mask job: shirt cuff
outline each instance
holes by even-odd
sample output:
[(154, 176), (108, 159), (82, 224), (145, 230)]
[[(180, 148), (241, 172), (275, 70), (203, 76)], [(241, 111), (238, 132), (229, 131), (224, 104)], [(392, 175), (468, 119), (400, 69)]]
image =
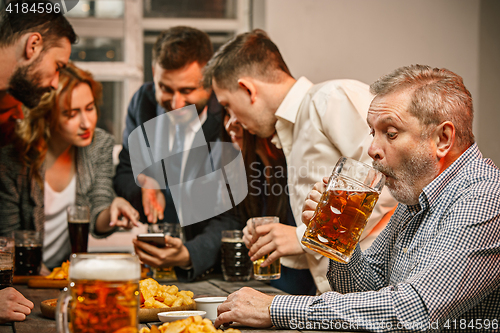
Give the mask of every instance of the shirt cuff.
[(306, 322), (307, 320), (308, 306), (312, 299), (310, 296), (299, 296), (277, 295), (273, 299), (270, 308), (270, 315), (272, 324), (279, 328), (290, 328), (296, 326), (300, 322)]

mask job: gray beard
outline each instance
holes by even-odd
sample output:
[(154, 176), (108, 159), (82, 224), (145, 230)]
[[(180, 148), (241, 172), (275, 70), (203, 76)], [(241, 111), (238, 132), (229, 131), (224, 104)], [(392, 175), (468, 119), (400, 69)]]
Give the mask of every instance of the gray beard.
[(423, 146), (417, 150), (412, 152), (410, 156), (404, 156), (401, 166), (397, 171), (391, 168), (382, 166), (377, 160), (373, 162), (373, 167), (391, 177), (392, 184), (388, 185), (388, 188), (393, 197), (399, 202), (408, 205), (415, 205), (419, 203), (419, 196), (423, 188), (439, 175), (439, 166), (429, 154)]

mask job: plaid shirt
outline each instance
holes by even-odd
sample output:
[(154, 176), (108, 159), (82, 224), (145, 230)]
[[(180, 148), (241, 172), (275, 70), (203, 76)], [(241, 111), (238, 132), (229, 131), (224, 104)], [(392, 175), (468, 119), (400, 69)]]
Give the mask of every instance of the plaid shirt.
[(346, 264), (330, 261), (328, 278), (334, 292), (328, 292), (316, 297), (298, 296), (275, 296), (270, 309), (272, 322), (275, 326), (303, 329), (363, 329), (376, 332), (393, 331), (414, 331), (499, 332), (500, 322), (500, 170), (488, 159), (484, 159), (475, 143), (423, 190), (419, 197), (419, 204), (414, 206), (399, 204), (388, 225), (369, 249), (364, 254), (357, 248), (350, 262)]

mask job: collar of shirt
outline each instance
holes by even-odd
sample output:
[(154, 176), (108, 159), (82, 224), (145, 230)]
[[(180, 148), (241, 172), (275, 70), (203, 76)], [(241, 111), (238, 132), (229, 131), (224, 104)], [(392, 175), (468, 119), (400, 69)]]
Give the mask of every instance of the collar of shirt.
[[(423, 209), (425, 205), (431, 206), (435, 204), (443, 190), (459, 172), (463, 166), (467, 163), (472, 160), (481, 159), (482, 155), (476, 143), (474, 143), (456, 160), (430, 183), (424, 188), (420, 196), (419, 200), (421, 203)], [(421, 200), (425, 197), (425, 200)]]
[[(190, 148), (194, 138), (194, 134), (198, 132), (206, 120), (207, 118), (207, 107), (205, 107), (203, 111), (199, 115), (198, 117), (194, 119), (186, 125), (185, 132), (184, 151)], [(175, 134), (175, 124), (170, 120), (169, 131), (169, 151), (172, 150), (173, 143)]]
[(419, 196), (419, 203), (411, 206), (400, 204), (404, 218), (400, 218), (400, 221), (406, 221), (401, 224), (400, 228), (405, 228), (408, 222), (417, 214), (421, 211), (425, 211), (429, 210), (432, 211), (444, 189), (447, 185), (451, 183), (451, 179), (457, 175), (462, 167), (469, 161), (472, 159), (478, 159), (482, 158), (482, 155), (478, 148), (477, 144), (473, 144), (455, 161), (422, 190), (422, 192)]
[(306, 78), (301, 76), (295, 83), (287, 94), (275, 113), (277, 120), (275, 127), (276, 129), (276, 133), (271, 141), (278, 148), (283, 148), (285, 155), (289, 154), (293, 140), (292, 135), (293, 126), (296, 120), (300, 106), (307, 93), (314, 84)]

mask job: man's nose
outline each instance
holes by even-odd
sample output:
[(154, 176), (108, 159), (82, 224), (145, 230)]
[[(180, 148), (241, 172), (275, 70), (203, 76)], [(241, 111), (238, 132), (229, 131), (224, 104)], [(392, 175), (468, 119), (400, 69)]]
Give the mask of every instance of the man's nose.
[(59, 76), (59, 72), (57, 71), (54, 76), (51, 82), (50, 81), (50, 86), (55, 90), (57, 90), (58, 86)]
[(173, 95), (172, 100), (172, 109), (175, 110), (184, 107), (186, 104), (186, 100), (184, 96), (180, 93), (179, 92), (175, 92)]
[(370, 157), (374, 160), (381, 160), (383, 157), (383, 153), (379, 146), (376, 138), (374, 136), (374, 138), (368, 150), (368, 153)]

